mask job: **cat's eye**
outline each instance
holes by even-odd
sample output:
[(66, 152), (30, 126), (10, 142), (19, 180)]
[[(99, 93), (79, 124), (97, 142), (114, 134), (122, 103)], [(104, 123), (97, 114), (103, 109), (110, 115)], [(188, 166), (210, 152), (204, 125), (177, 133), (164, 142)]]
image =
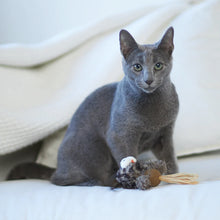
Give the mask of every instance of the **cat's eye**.
[(159, 62), (155, 64), (154, 69), (154, 70), (158, 71), (162, 69), (163, 68), (163, 64)]
[(134, 64), (133, 66), (133, 70), (137, 72), (143, 71), (142, 70), (142, 66), (139, 64)]

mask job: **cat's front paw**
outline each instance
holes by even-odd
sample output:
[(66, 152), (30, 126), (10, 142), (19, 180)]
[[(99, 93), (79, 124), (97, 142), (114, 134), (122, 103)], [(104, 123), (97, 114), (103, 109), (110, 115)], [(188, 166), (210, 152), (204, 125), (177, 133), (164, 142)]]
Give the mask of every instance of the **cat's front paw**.
[(178, 166), (176, 162), (169, 161), (168, 163), (167, 161), (167, 170), (166, 174), (173, 174), (178, 173), (178, 169), (179, 171)]

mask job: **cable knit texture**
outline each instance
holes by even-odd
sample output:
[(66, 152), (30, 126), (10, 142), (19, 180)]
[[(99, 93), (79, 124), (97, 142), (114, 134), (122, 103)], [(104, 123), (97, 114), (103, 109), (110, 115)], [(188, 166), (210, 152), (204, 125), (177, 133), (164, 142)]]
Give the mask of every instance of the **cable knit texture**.
[(43, 139), (68, 124), (73, 113), (85, 97), (96, 88), (104, 84), (120, 80), (123, 76), (118, 38), (119, 30), (123, 28), (129, 31), (139, 43), (152, 43), (158, 40), (166, 28), (172, 25), (175, 30), (175, 45), (173, 70), (171, 74), (180, 98), (180, 112), (176, 124), (174, 138), (177, 154), (181, 155), (218, 149), (220, 145), (220, 137), (219, 133), (220, 127), (220, 77), (218, 69), (218, 65), (220, 46), (220, 26), (219, 22), (220, 16), (220, 4), (219, 0), (193, 1), (180, 1), (174, 0), (168, 2), (160, 1), (156, 3), (140, 1), (139, 6), (136, 1), (134, 9), (125, 10), (121, 9), (114, 13), (114, 8), (110, 8), (108, 14), (85, 24), (62, 33), (42, 42), (31, 44), (10, 44), (0, 45), (0, 150), (0, 154), (9, 153)]

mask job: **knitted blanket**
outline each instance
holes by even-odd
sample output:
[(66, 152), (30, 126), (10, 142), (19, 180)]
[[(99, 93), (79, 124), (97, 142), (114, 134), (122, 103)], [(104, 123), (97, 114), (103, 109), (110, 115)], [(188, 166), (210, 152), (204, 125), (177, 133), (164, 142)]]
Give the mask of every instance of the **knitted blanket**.
[(167, 27), (172, 25), (175, 30), (175, 46), (172, 78), (179, 94), (181, 107), (176, 126), (174, 139), (178, 155), (218, 149), (220, 145), (220, 77), (218, 65), (220, 46), (220, 4), (219, 0), (193, 1), (160, 1), (156, 3), (139, 0), (139, 5), (135, 0), (133, 9), (125, 10), (114, 10), (115, 5), (109, 9), (110, 13), (97, 19), (80, 26), (73, 27), (68, 30), (41, 42), (29, 44), (23, 44), (17, 43), (0, 45), (0, 155), (15, 151), (43, 139), (68, 124), (73, 113), (85, 97), (96, 88), (105, 84), (120, 80), (123, 76), (121, 65), (121, 57), (119, 48), (118, 35), (120, 29), (125, 28), (136, 38), (138, 43), (153, 43), (159, 39)]

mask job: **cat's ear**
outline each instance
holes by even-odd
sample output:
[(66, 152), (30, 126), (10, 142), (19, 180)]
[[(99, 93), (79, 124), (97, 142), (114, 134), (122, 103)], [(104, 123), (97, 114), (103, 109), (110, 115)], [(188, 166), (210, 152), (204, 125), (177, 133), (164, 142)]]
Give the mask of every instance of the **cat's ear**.
[(174, 31), (173, 27), (169, 27), (163, 36), (159, 43), (158, 48), (164, 50), (171, 56), (172, 53), (174, 48), (173, 39), (174, 35)]
[(138, 48), (138, 45), (132, 36), (129, 32), (125, 30), (121, 30), (119, 35), (120, 45), (120, 49), (122, 54), (125, 59), (127, 59), (130, 53), (134, 50)]

